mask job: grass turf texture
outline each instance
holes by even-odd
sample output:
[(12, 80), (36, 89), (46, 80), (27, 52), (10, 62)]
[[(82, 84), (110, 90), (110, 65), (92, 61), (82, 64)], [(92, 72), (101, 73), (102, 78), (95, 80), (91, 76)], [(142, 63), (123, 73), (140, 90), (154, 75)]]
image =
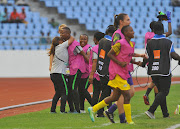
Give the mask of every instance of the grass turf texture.
[[(41, 111), (13, 116), (0, 119), (0, 128), (3, 129), (13, 129), (11, 128), (20, 129), (62, 129), (71, 128), (75, 129), (92, 128), (94, 129), (99, 128), (107, 129), (111, 128), (116, 129), (116, 128), (137, 129), (151, 129), (149, 128), (163, 129), (171, 126), (176, 124), (180, 124), (180, 115), (174, 115), (174, 112), (177, 105), (180, 104), (180, 95), (179, 93), (180, 89), (180, 85), (175, 85), (171, 86), (170, 92), (167, 98), (168, 107), (171, 118), (169, 119), (170, 118), (163, 119), (161, 111), (159, 106), (155, 113), (156, 119), (150, 119), (143, 113), (150, 107), (146, 105), (145, 105), (143, 101), (143, 97), (142, 96), (144, 95), (145, 91), (136, 92), (134, 97), (131, 99), (132, 111), (133, 120), (135, 123), (135, 125), (120, 124), (119, 121), (118, 113), (116, 110), (115, 114), (115, 118), (114, 116), (116, 122), (115, 124), (111, 124), (107, 118), (95, 118), (95, 122), (91, 122), (87, 109), (87, 108), (90, 105), (86, 102), (85, 104), (86, 110), (87, 113), (83, 114), (60, 114), (59, 111), (59, 107), (55, 110), (59, 113), (55, 114), (51, 114), (49, 113), (50, 109), (48, 109)], [(152, 91), (150, 95), (150, 103), (151, 105), (154, 99), (154, 92)], [(67, 107), (67, 112), (69, 109), (67, 105)]]

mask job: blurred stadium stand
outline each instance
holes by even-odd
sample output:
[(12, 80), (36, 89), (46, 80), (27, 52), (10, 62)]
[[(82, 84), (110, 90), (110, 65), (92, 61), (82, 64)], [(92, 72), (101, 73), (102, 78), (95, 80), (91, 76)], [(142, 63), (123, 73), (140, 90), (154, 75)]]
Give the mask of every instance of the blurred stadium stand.
[[(167, 11), (171, 11), (172, 15), (172, 30), (175, 30), (180, 23), (180, 7), (175, 7), (171, 6), (171, 0), (155, 0), (157, 1), (151, 0), (123, 0), (123, 3), (119, 0), (88, 0), (90, 1), (84, 0), (39, 0), (39, 2), (44, 2), (45, 6), (52, 8), (57, 8), (58, 14), (65, 14), (66, 18), (72, 20), (77, 19), (79, 24), (84, 24), (88, 31), (98, 31), (105, 32), (106, 27), (111, 24), (113, 24), (114, 19), (113, 15), (121, 13), (126, 13), (130, 16), (131, 20), (131, 25), (134, 29), (136, 38), (132, 39), (136, 42), (136, 48), (144, 48), (144, 37), (146, 32), (150, 30), (149, 26), (150, 22), (154, 20), (159, 20), (155, 17), (157, 17), (158, 11), (166, 12)], [(32, 12), (28, 6), (24, 6), (27, 15), (26, 20), (28, 23), (27, 25), (23, 24), (0, 24), (0, 36), (5, 38), (0, 38), (0, 45), (1, 45), (0, 49), (18, 49), (16, 50), (23, 49), (45, 49), (49, 47), (48, 45), (41, 45), (39, 42), (37, 37), (41, 36), (40, 31), (45, 32), (46, 37), (47, 32), (51, 32), (50, 36), (53, 37), (58, 35), (57, 30), (52, 28), (48, 22), (48, 18), (40, 16), (39, 12)], [(169, 37), (174, 43), (174, 48), (180, 48), (180, 38), (178, 38), (173, 34)], [(4, 7), (7, 7), (9, 12), (12, 12), (13, 6), (0, 6), (0, 10), (3, 10)], [(166, 21), (163, 22), (165, 28), (165, 32), (167, 32), (168, 25)], [(20, 13), (22, 6), (15, 6)], [(13, 0), (9, 0), (13, 4)], [(15, 36), (15, 38), (9, 38)]]

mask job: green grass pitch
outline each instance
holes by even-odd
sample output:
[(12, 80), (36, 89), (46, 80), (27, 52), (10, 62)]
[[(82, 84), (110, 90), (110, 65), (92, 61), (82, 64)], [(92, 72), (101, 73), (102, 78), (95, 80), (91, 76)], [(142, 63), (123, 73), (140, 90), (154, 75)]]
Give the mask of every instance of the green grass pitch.
[[(167, 98), (168, 109), (170, 114), (171, 119), (167, 118), (163, 118), (161, 111), (159, 106), (157, 110), (156, 109), (155, 115), (156, 119), (150, 119), (143, 113), (150, 107), (146, 105), (145, 105), (143, 101), (143, 97), (142, 96), (144, 95), (145, 91), (136, 92), (134, 97), (133, 97), (131, 101), (132, 109), (132, 114), (133, 120), (135, 123), (135, 125), (121, 124), (119, 122), (118, 112), (116, 110), (115, 114), (115, 118), (114, 116), (116, 122), (115, 124), (111, 124), (107, 118), (95, 118), (95, 122), (91, 122), (90, 118), (88, 113), (82, 114), (60, 114), (59, 111), (59, 107), (56, 109), (58, 113), (56, 114), (49, 114), (50, 108), (45, 110), (36, 112), (23, 114), (10, 117), (8, 117), (0, 119), (0, 129), (67, 129), (71, 128), (76, 129), (86, 129), (90, 128), (95, 129), (111, 129), (109, 128), (116, 129), (120, 128), (123, 129), (123, 128), (130, 129), (164, 129), (176, 124), (180, 124), (180, 115), (174, 115), (174, 112), (177, 105), (180, 104), (180, 85), (174, 85), (172, 86), (171, 87), (170, 92)], [(151, 92), (150, 97), (150, 102), (152, 105), (153, 99), (154, 101), (154, 94), (155, 93)], [(86, 110), (87, 113), (87, 108), (89, 105), (87, 102), (85, 104)], [(68, 111), (68, 105), (66, 111)]]

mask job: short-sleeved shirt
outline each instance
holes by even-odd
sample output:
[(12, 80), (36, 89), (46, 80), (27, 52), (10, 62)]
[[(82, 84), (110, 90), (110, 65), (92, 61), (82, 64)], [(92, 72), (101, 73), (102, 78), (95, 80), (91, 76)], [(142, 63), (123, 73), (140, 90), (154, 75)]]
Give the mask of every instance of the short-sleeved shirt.
[(113, 40), (113, 44), (117, 43), (115, 42), (121, 39), (121, 37), (119, 33), (115, 33)]
[(55, 54), (53, 59), (51, 73), (59, 73), (66, 74), (66, 70), (68, 63), (69, 56), (68, 55), (68, 48), (67, 50), (68, 45), (68, 41), (67, 41), (63, 43), (58, 45), (58, 46), (55, 47)]
[(92, 48), (93, 47), (89, 47), (86, 53), (90, 52)]
[(92, 57), (93, 55), (92, 59), (98, 59), (98, 54), (94, 52), (93, 53)]
[[(112, 46), (112, 48), (114, 51), (116, 55), (116, 57), (119, 53), (120, 51), (120, 47), (121, 45), (119, 41), (117, 44), (116, 42), (116, 44)], [(130, 46), (133, 47), (134, 46), (132, 42), (130, 40)]]
[(22, 13), (19, 14), (19, 19), (24, 20), (26, 18), (26, 14)]
[(16, 12), (17, 13), (12, 12), (10, 16), (10, 18), (13, 20), (17, 20), (15, 19), (19, 18), (19, 14)]

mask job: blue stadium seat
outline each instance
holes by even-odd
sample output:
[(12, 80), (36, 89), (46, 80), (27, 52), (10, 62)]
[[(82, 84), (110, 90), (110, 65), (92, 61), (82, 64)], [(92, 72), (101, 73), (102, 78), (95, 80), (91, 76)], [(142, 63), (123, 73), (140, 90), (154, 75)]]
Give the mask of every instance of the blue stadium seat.
[(46, 0), (45, 3), (46, 6), (49, 7), (53, 7), (53, 2), (51, 1)]
[(58, 13), (65, 13), (66, 12), (66, 8), (62, 6), (60, 7), (58, 7)]
[(22, 46), (18, 46), (16, 45), (11, 48), (14, 50), (22, 50)]
[(66, 17), (69, 19), (74, 19), (74, 14), (73, 16), (72, 10), (71, 12), (70, 10), (66, 12)]
[(82, 17), (83, 18), (79, 18), (78, 20), (80, 24), (85, 24), (86, 23), (86, 19)]
[(9, 45), (5, 45), (4, 48), (6, 50), (11, 50), (12, 48), (13, 47)]
[(33, 45), (31, 46), (35, 45), (35, 44), (34, 40), (28, 38), (27, 40), (26, 38), (26, 41), (28, 45)]
[(60, 6), (60, 1), (56, 0), (57, 1), (53, 1), (53, 6), (58, 7)]
[(81, 8), (82, 7), (74, 7), (73, 10), (75, 13), (80, 13), (82, 11)]
[(69, 7), (69, 1), (62, 1), (62, 6), (67, 7)]
[(27, 47), (31, 50), (38, 50), (39, 48), (39, 46), (37, 45), (31, 45), (33, 46), (29, 46)]
[(0, 45), (0, 50), (5, 50), (5, 46)]
[(13, 38), (9, 39), (11, 40), (12, 45), (19, 45), (19, 41), (18, 43), (17, 39)]
[(2, 39), (0, 37), (0, 46), (3, 45)]
[(17, 38), (17, 40), (18, 44), (23, 45), (27, 44), (26, 43), (26, 41), (22, 38)]
[(94, 29), (94, 27), (92, 23), (90, 24), (91, 23), (87, 24), (86, 25), (86, 29), (90, 31), (93, 31)]
[(17, 23), (11, 23), (9, 26), (10, 29), (16, 29), (17, 27)]
[(75, 0), (71, 0), (73, 1), (69, 1), (70, 5), (73, 6), (77, 6), (77, 3), (79, 3)]

